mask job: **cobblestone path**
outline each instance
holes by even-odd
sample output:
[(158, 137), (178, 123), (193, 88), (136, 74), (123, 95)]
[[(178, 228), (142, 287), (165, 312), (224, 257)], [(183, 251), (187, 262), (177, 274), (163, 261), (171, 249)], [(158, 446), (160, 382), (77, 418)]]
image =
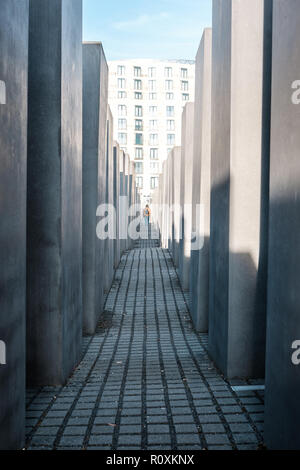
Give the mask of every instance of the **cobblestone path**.
[(29, 390), (27, 400), (27, 449), (63, 449), (141, 450), (256, 449), (263, 443), (263, 392), (244, 391), (236, 393), (217, 371), (209, 359), (206, 351), (207, 335), (197, 335), (192, 328), (186, 303), (169, 252), (157, 247), (154, 241), (143, 241), (137, 248), (126, 253), (122, 259), (106, 302), (105, 313), (94, 337), (85, 337), (82, 361), (65, 387), (49, 387), (37, 390)]

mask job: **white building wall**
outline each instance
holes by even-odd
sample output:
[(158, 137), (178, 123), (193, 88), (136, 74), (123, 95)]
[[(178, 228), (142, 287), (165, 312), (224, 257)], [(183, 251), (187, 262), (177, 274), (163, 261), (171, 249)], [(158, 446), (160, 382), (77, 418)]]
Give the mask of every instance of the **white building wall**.
[[(181, 120), (183, 107), (189, 101), (194, 101), (194, 86), (195, 66), (193, 61), (163, 61), (147, 59), (132, 59), (132, 60), (109, 61), (109, 102), (114, 118), (114, 138), (120, 143), (120, 147), (124, 149), (138, 165), (143, 167), (141, 173), (136, 175), (137, 183), (142, 178), (141, 196), (144, 202), (151, 201), (154, 183), (158, 184), (158, 176), (162, 169), (162, 163), (167, 157), (169, 150), (175, 146), (181, 146)], [(149, 158), (151, 149), (157, 149), (158, 155), (158, 160)], [(142, 117), (135, 116), (135, 106), (142, 106)], [(143, 145), (136, 144), (136, 136), (139, 132), (143, 137)], [(137, 118), (142, 121), (143, 129), (140, 131), (135, 128)], [(135, 80), (141, 80), (142, 90), (136, 90)], [(138, 158), (136, 148), (143, 148), (143, 158)], [(150, 138), (151, 134), (157, 135), (157, 144), (151, 143)], [(126, 129), (121, 129), (120, 119), (126, 119)], [(126, 106), (126, 114), (122, 115), (120, 105)], [(142, 100), (135, 97), (136, 91), (142, 93)], [(174, 129), (168, 127), (168, 121), (174, 121)], [(126, 134), (126, 139), (123, 144), (120, 134)], [(140, 68), (141, 76), (137, 76), (136, 66)], [(172, 116), (171, 109), (167, 112), (167, 106), (173, 107), (174, 111)], [(168, 135), (173, 135), (173, 141), (168, 141)], [(152, 129), (150, 121), (155, 121), (155, 125)], [(121, 97), (119, 92), (125, 92), (125, 96)], [(155, 70), (155, 75), (151, 76), (151, 70)], [(149, 107), (156, 107), (154, 111)], [(119, 79), (124, 79), (123, 84)], [(166, 93), (172, 93), (171, 97)], [(187, 90), (183, 89), (186, 85)], [(167, 88), (169, 84), (171, 89)]]

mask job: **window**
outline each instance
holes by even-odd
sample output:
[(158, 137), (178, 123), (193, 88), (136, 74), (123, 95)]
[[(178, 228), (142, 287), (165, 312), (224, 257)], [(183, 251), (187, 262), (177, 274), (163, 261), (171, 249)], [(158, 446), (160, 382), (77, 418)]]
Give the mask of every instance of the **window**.
[(135, 136), (135, 145), (143, 145), (143, 134), (140, 133), (136, 133)]
[(187, 93), (183, 93), (182, 96), (182, 100), (184, 101), (188, 101), (189, 99), (189, 94)]
[(175, 145), (175, 134), (167, 134), (167, 145)]
[(154, 67), (149, 67), (148, 70), (148, 74), (150, 78), (151, 76), (151, 78), (156, 76), (156, 68)]
[(151, 134), (150, 133), (149, 138), (150, 145), (158, 145), (158, 134)]
[(157, 106), (150, 106), (149, 109), (149, 114), (152, 115), (156, 115), (157, 113)]
[(166, 100), (174, 100), (174, 93), (167, 92), (166, 95)]
[(187, 78), (188, 76), (188, 69), (185, 68), (181, 68), (181, 78)]
[(140, 131), (144, 130), (143, 129), (143, 121), (140, 119), (136, 119), (135, 122), (135, 130)]
[(135, 172), (138, 174), (142, 174), (143, 172), (143, 163), (141, 162), (137, 162), (133, 165), (135, 165)]
[(165, 83), (165, 89), (168, 90), (173, 90), (173, 80), (166, 80)]
[(142, 80), (136, 79), (134, 81), (134, 89), (137, 90), (142, 90)]
[(121, 76), (125, 75), (125, 66), (123, 66), (119, 65), (117, 68), (117, 74)]
[(119, 119), (118, 122), (118, 128), (121, 130), (126, 130), (127, 128), (127, 120), (125, 119)]
[(136, 186), (137, 188), (141, 188), (142, 190), (143, 186), (143, 177), (139, 176), (137, 176), (136, 179)]
[(157, 162), (150, 162), (150, 172), (153, 173), (159, 173), (159, 163)]
[(167, 130), (171, 131), (175, 130), (175, 120), (167, 120)]
[(142, 99), (142, 93), (140, 92), (135, 92), (134, 95), (135, 99), (140, 100)]
[(118, 99), (123, 99), (127, 98), (127, 93), (124, 91), (118, 91)]
[(135, 159), (143, 159), (143, 148), (141, 147), (136, 147), (135, 150)]
[(167, 105), (166, 110), (167, 117), (173, 117), (174, 115), (174, 106), (168, 106)]
[(153, 160), (157, 160), (158, 158), (158, 148), (151, 148), (150, 151), (150, 159)]
[(158, 177), (151, 177), (150, 180), (150, 185), (151, 189), (156, 189), (158, 186)]
[(118, 88), (122, 89), (126, 88), (126, 82), (125, 78), (118, 78)]
[(134, 69), (134, 76), (137, 77), (141, 77), (142, 74), (141, 67), (139, 67), (135, 66)]
[(188, 81), (181, 81), (181, 90), (184, 91), (188, 91), (189, 89), (189, 85)]
[(150, 130), (157, 130), (158, 126), (158, 124), (157, 120), (150, 120), (149, 122), (149, 126)]
[(170, 67), (165, 67), (165, 77), (169, 78), (172, 77), (172, 68)]
[(126, 105), (118, 105), (118, 114), (121, 116), (126, 116), (127, 114), (127, 109)]
[(140, 106), (136, 105), (135, 108), (135, 116), (138, 117), (142, 117), (143, 115), (143, 110), (142, 106)]
[(125, 133), (119, 133), (118, 136), (118, 140), (120, 145), (126, 145), (127, 143), (127, 134)]
[(156, 91), (156, 80), (149, 80), (148, 84), (150, 92), (151, 91)]
[(149, 100), (156, 100), (157, 98), (157, 93), (149, 93)]

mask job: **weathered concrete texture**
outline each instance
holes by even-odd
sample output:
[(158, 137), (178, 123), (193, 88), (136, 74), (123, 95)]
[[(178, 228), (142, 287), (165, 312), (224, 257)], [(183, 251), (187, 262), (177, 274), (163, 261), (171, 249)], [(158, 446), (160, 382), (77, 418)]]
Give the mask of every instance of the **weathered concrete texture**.
[(184, 290), (189, 290), (190, 269), (191, 243), (192, 195), (193, 168), (194, 122), (194, 103), (187, 103), (183, 111), (182, 118), (182, 153), (181, 176), (181, 188), (180, 197), (182, 212), (182, 236), (180, 241), (179, 274), (182, 286)]
[(126, 220), (127, 231), (127, 235), (125, 241), (125, 248), (127, 251), (130, 247), (129, 239), (128, 238), (128, 232), (129, 216), (128, 212), (129, 204), (129, 185), (130, 165), (130, 159), (129, 154), (125, 153), (125, 170), (124, 174), (125, 180), (125, 184), (124, 189), (125, 187), (125, 193), (127, 204), (127, 209), (124, 215)]
[[(211, 75), (212, 29), (205, 29), (196, 57), (195, 96), (194, 123), (194, 144), (193, 165), (192, 170), (193, 174), (192, 197), (193, 210), (192, 217), (192, 233), (196, 235), (196, 240), (193, 240), (194, 249), (191, 250), (190, 279), (190, 310), (193, 322), (197, 331), (204, 332), (208, 332), (209, 302), (209, 254), (210, 220), (211, 162)], [(202, 207), (200, 210), (200, 203)]]
[[(105, 194), (105, 203), (109, 205), (113, 205), (113, 117), (110, 109), (108, 105), (107, 115), (106, 138), (106, 171)], [(106, 295), (110, 288), (113, 277), (114, 269), (114, 262), (113, 249), (114, 245), (113, 238), (109, 236), (105, 241), (104, 250), (104, 268), (103, 272), (104, 278), (104, 289)], [(107, 227), (108, 231), (112, 227)]]
[(119, 168), (119, 180), (120, 186), (119, 197), (120, 195), (119, 204), (119, 224), (120, 246), (120, 254), (122, 254), (126, 248), (125, 240), (126, 228), (125, 216), (127, 208), (125, 203), (125, 154), (123, 150), (120, 151)]
[(172, 150), (170, 153), (169, 151), (168, 162), (168, 191), (169, 189), (168, 195), (169, 207), (168, 240), (168, 248), (171, 252), (173, 245), (173, 227), (174, 213), (173, 209), (174, 189), (174, 169), (173, 171), (174, 163), (174, 154)]
[(103, 277), (103, 242), (99, 240), (96, 234), (97, 221), (96, 216), (97, 207), (101, 202), (103, 176), (100, 172), (106, 157), (102, 140), (105, 139), (108, 92), (108, 68), (101, 43), (83, 43), (83, 155), (82, 180), (83, 186), (82, 190), (83, 204), (83, 225), (82, 229), (83, 243), (83, 332), (87, 334), (93, 334), (103, 306), (103, 282), (97, 282)]
[(113, 202), (116, 212), (116, 237), (114, 241), (114, 268), (117, 269), (120, 261), (121, 256), (120, 249), (120, 233), (119, 220), (120, 212), (119, 208), (120, 186), (120, 148), (118, 143), (114, 141), (113, 156)]
[(262, 221), (267, 221), (266, 201), (269, 158), (269, 115), (265, 111), (268, 104), (268, 90), (270, 86), (270, 75), (268, 67), (271, 51), (271, 1), (249, 0), (229, 2), (225, 0), (213, 0), (212, 88), (212, 168), (210, 263), (210, 298), (209, 343), (210, 352), (218, 365), (228, 377), (241, 376), (255, 377), (264, 375), (266, 288), (266, 227)]
[(32, 385), (59, 384), (64, 383), (74, 367), (78, 364), (81, 353), (82, 323), (82, 0), (30, 0), (29, 62), (29, 95), (27, 228), (27, 361), (28, 383)]
[(29, 6), (28, 1), (10, 0), (0, 0), (0, 79), (1, 87), (0, 120), (0, 211), (2, 218), (0, 229), (0, 340), (0, 450), (11, 450), (21, 448), (24, 440), (25, 398), (25, 340), (26, 256), (26, 167), (27, 145), (27, 83), (28, 61), (28, 16)]
[(169, 183), (168, 178), (169, 178), (168, 171), (168, 160), (163, 161), (163, 168), (162, 191), (162, 226), (161, 224), (162, 230), (161, 228), (162, 234), (162, 247), (164, 248), (168, 248), (168, 231), (169, 209), (169, 204), (168, 183)]
[(299, 93), (299, 83), (295, 89), (291, 87), (299, 76), (300, 51), (299, 46), (300, 22), (300, 3), (296, 0), (281, 0), (274, 3), (272, 92), (270, 187), (269, 250), (266, 369), (266, 416), (265, 434), (267, 446), (271, 449), (300, 449), (299, 423), (300, 419), (299, 394), (300, 384), (299, 365), (293, 363), (292, 356), (295, 352), (295, 359), (300, 358), (297, 349), (292, 349), (292, 344), (300, 339), (299, 307), (300, 303), (299, 276), (300, 256), (299, 236), (300, 224), (299, 220), (300, 202), (300, 170), (299, 159), (300, 137), (299, 131), (300, 117)]
[[(129, 208), (130, 208), (135, 205), (136, 202), (135, 197), (135, 171), (134, 162), (130, 160), (129, 165), (129, 191), (128, 200)], [(135, 241), (131, 238), (129, 234), (128, 233), (129, 239), (129, 248), (133, 248), (134, 246)], [(130, 215), (129, 216), (129, 225), (134, 219), (136, 217), (132, 214)]]
[(174, 189), (172, 202), (174, 207), (173, 222), (174, 226), (173, 231), (173, 258), (175, 266), (178, 268), (179, 264), (179, 249), (181, 234), (182, 233), (181, 226), (181, 207), (180, 203), (181, 197), (181, 155), (182, 157), (181, 147), (174, 147), (172, 151), (174, 163), (173, 166), (173, 183)]

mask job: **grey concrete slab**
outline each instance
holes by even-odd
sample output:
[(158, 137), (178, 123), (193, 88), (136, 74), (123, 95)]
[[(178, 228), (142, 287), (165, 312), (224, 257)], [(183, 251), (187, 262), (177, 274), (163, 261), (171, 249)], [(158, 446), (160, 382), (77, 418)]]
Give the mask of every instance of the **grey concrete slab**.
[(161, 206), (162, 214), (161, 230), (162, 232), (162, 247), (167, 249), (168, 245), (168, 207), (169, 203), (168, 194), (168, 163), (166, 159), (163, 163), (162, 180), (162, 208)]
[(119, 222), (119, 208), (120, 186), (120, 148), (118, 143), (114, 141), (113, 171), (113, 191), (114, 205), (116, 212), (116, 238), (114, 242), (114, 267), (116, 270), (119, 264), (121, 255), (120, 250), (120, 236), (119, 229), (120, 231)]
[(265, 433), (267, 446), (271, 449), (300, 449), (300, 439), (298, 429), (300, 418), (299, 396), (300, 380), (298, 358), (299, 345), (293, 343), (300, 340), (299, 307), (300, 303), (299, 280), (300, 253), (299, 246), (299, 205), (300, 175), (299, 155), (300, 141), (299, 126), (300, 122), (299, 83), (294, 82), (299, 79), (299, 65), (300, 55), (299, 44), (300, 22), (300, 3), (296, 0), (274, 1), (272, 92), (270, 179), (269, 254), (267, 322), (266, 387)]
[(228, 2), (224, 0), (213, 0), (212, 82), (212, 174), (210, 252), (210, 289), (209, 344), (210, 353), (227, 377), (243, 376), (259, 377), (264, 375), (266, 313), (267, 205), (269, 152), (269, 116), (268, 109), (270, 81), (271, 33), (272, 1), (246, 0), (242, 2)]
[(108, 68), (101, 43), (83, 43), (83, 169), (82, 181), (83, 213), (83, 225), (82, 229), (83, 243), (83, 333), (93, 335), (103, 306), (103, 293), (104, 289), (103, 274), (103, 263), (104, 243), (96, 235), (97, 220), (96, 215), (98, 205), (103, 202), (103, 190), (102, 186), (103, 175), (99, 174), (103, 167), (103, 162), (106, 158), (102, 141), (105, 137), (108, 94)]
[(0, 84), (1, 91), (0, 106), (0, 211), (2, 218), (0, 226), (0, 379), (0, 450), (11, 450), (21, 448), (24, 442), (25, 414), (25, 339), (26, 285), (26, 168), (27, 146), (27, 86), (28, 64), (28, 21), (29, 5), (28, 1), (10, 0), (12, 1), (0, 0)]
[(192, 198), (193, 162), (194, 129), (194, 103), (187, 103), (182, 114), (182, 138), (181, 142), (182, 148), (181, 183), (181, 189), (180, 198), (182, 213), (182, 236), (180, 242), (179, 271), (180, 278), (183, 289), (187, 291), (189, 290), (190, 273), (191, 241)]
[(209, 249), (210, 227), (211, 159), (211, 65), (212, 43), (212, 29), (205, 29), (201, 40), (196, 59), (195, 84), (194, 134), (193, 174), (192, 197), (193, 210), (192, 217), (192, 233), (195, 234), (200, 244), (203, 237), (203, 243), (198, 250), (197, 241), (193, 243), (194, 247), (191, 251), (190, 272), (190, 310), (194, 326), (198, 332), (208, 332), (209, 302)]
[[(130, 160), (129, 165), (129, 195), (128, 200), (129, 208), (132, 207), (135, 203), (135, 169), (134, 162)], [(135, 242), (130, 236), (129, 238), (129, 248), (133, 248), (134, 246)], [(134, 215), (129, 215), (129, 225), (134, 219)]]
[(168, 196), (169, 206), (169, 214), (168, 235), (168, 248), (171, 252), (173, 245), (173, 225), (174, 213), (173, 209), (174, 189), (174, 168), (173, 170), (174, 164), (174, 156), (173, 151), (169, 151), (168, 162), (168, 182), (169, 192)]
[(174, 226), (173, 229), (173, 250), (172, 248), (173, 255), (173, 259), (176, 267), (180, 266), (179, 265), (179, 248), (181, 233), (181, 207), (180, 203), (181, 197), (181, 147), (174, 147), (172, 151), (173, 153), (173, 158), (174, 162), (173, 167), (173, 178), (174, 192), (172, 201), (174, 209), (176, 207), (180, 208), (178, 210), (174, 210), (173, 221)]
[[(113, 117), (109, 106), (108, 105), (107, 114), (106, 141), (106, 180), (105, 203), (113, 205)], [(104, 289), (106, 295), (110, 288), (113, 277), (114, 270), (113, 249), (113, 238), (109, 237), (105, 240), (104, 249), (104, 269), (103, 273), (104, 277)]]
[(126, 203), (127, 207), (124, 211), (124, 215), (127, 233), (126, 231), (126, 239), (124, 240), (125, 244), (125, 249), (128, 250), (130, 246), (129, 240), (128, 237), (128, 229), (129, 217), (128, 213), (129, 201), (129, 184), (130, 164), (130, 159), (129, 154), (125, 153), (125, 157), (124, 178), (124, 195), (126, 198)]
[(80, 359), (82, 332), (82, 0), (30, 0), (29, 38), (28, 155), (27, 230), (27, 373), (28, 385), (55, 385), (64, 383)]
[(120, 194), (119, 205), (119, 222), (120, 244), (120, 251), (121, 255), (125, 251), (126, 247), (126, 229), (125, 210), (126, 212), (125, 195), (125, 154), (122, 149), (120, 152), (119, 169), (120, 167), (120, 191), (119, 196)]

